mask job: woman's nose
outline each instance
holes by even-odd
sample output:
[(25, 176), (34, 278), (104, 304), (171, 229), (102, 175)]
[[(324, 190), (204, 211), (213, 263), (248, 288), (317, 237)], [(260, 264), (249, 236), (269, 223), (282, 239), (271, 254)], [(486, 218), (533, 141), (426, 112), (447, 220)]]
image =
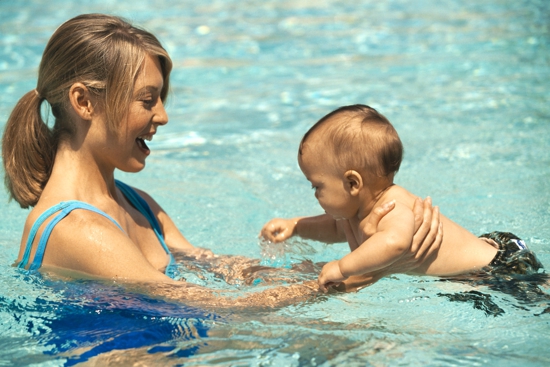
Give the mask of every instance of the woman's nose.
[(155, 109), (154, 113), (153, 122), (159, 125), (164, 125), (168, 123), (168, 116), (163, 103), (161, 99), (159, 97), (159, 102), (155, 105)]

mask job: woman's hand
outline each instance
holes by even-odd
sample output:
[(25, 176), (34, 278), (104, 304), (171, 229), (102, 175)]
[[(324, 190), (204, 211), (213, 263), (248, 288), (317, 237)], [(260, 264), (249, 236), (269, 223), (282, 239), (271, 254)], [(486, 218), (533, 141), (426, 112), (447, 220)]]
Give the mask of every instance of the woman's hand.
[[(393, 200), (380, 206), (375, 207), (368, 215), (366, 218), (366, 223), (364, 229), (367, 236), (370, 237), (377, 232), (378, 225), (382, 218), (392, 210), (395, 208), (395, 201)], [(416, 213), (415, 215), (415, 222), (416, 220)], [(416, 228), (416, 221), (415, 223), (415, 230)]]
[(198, 260), (203, 259), (210, 259), (218, 256), (211, 251), (211, 250), (203, 248), (197, 247), (192, 247), (192, 248), (181, 250), (180, 251), (184, 253), (188, 256), (192, 257)]
[[(440, 219), (439, 207), (432, 207), (432, 202), (430, 196), (424, 200), (416, 199), (413, 207), (414, 219), (414, 234), (410, 250), (403, 255), (399, 260), (390, 266), (400, 273), (404, 273), (415, 268), (439, 250), (443, 236), (443, 231)], [(382, 217), (394, 208), (396, 202), (392, 201), (374, 209), (369, 215), (366, 230), (369, 236), (373, 235)]]
[(274, 243), (281, 242), (286, 240), (294, 235), (295, 233), (297, 223), (297, 219), (290, 219), (274, 218), (265, 224), (262, 229), (259, 236), (264, 238)]
[(409, 269), (413, 269), (425, 260), (437, 252), (441, 245), (443, 238), (443, 230), (438, 206), (432, 208), (432, 202), (430, 196), (424, 200), (416, 199), (414, 205), (413, 210), (415, 217), (415, 232), (410, 250), (407, 255), (408, 259), (400, 259), (401, 264), (401, 268), (406, 269), (405, 264), (410, 265)]
[[(414, 204), (413, 210), (415, 218), (415, 232), (411, 246), (409, 251), (404, 253), (399, 259), (388, 267), (375, 272), (357, 276), (350, 277), (341, 283), (338, 287), (333, 288), (338, 291), (355, 291), (374, 283), (383, 277), (395, 273), (406, 273), (415, 269), (427, 259), (437, 253), (441, 245), (443, 237), (443, 231), (438, 207), (432, 207), (432, 201), (429, 197), (424, 200), (417, 199)], [(378, 224), (382, 217), (393, 209), (395, 203), (389, 202), (373, 210), (367, 219), (367, 234), (371, 235), (375, 233)]]

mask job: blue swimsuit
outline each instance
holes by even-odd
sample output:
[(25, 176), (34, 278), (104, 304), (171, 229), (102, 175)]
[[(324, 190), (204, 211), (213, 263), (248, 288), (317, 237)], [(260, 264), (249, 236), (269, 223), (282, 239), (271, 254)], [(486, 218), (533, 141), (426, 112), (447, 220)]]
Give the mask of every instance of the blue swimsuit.
[[(122, 228), (114, 219), (104, 212), (87, 203), (73, 200), (60, 203), (50, 208), (41, 214), (31, 228), (27, 241), (24, 254), (22, 260), (17, 266), (22, 269), (26, 267), (29, 262), (31, 248), (39, 228), (48, 218), (57, 213), (44, 230), (39, 240), (38, 246), (33, 260), (28, 270), (38, 270), (41, 266), (47, 243), (52, 231), (56, 224), (69, 214), (72, 210), (79, 209), (89, 210), (104, 216), (110, 220), (122, 230)], [(152, 227), (160, 243), (170, 258), (169, 265), (166, 267), (165, 274), (170, 276), (172, 273), (172, 268), (175, 264), (174, 258), (165, 242), (160, 226), (155, 216), (146, 201), (133, 189), (129, 186), (115, 179), (115, 184), (122, 192), (128, 201), (143, 215), (144, 215)]]

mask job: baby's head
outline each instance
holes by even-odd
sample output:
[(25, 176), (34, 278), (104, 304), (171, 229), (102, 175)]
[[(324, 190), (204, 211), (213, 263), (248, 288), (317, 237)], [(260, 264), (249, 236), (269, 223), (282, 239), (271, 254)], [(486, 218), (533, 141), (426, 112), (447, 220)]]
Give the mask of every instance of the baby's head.
[(300, 144), (298, 158), (301, 165), (305, 155), (323, 162), (327, 169), (334, 169), (339, 175), (351, 169), (359, 172), (362, 176), (386, 178), (392, 181), (401, 164), (403, 153), (403, 147), (397, 132), (388, 120), (374, 109), (365, 105), (351, 105), (341, 107), (322, 118), (304, 135)]

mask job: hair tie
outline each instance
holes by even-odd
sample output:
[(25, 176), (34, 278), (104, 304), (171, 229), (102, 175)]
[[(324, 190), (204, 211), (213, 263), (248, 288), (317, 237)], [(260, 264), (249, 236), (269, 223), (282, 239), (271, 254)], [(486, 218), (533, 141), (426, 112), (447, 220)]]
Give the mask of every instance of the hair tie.
[(41, 101), (44, 100), (44, 99), (37, 90), (38, 89), (34, 89), (34, 91), (36, 95)]

